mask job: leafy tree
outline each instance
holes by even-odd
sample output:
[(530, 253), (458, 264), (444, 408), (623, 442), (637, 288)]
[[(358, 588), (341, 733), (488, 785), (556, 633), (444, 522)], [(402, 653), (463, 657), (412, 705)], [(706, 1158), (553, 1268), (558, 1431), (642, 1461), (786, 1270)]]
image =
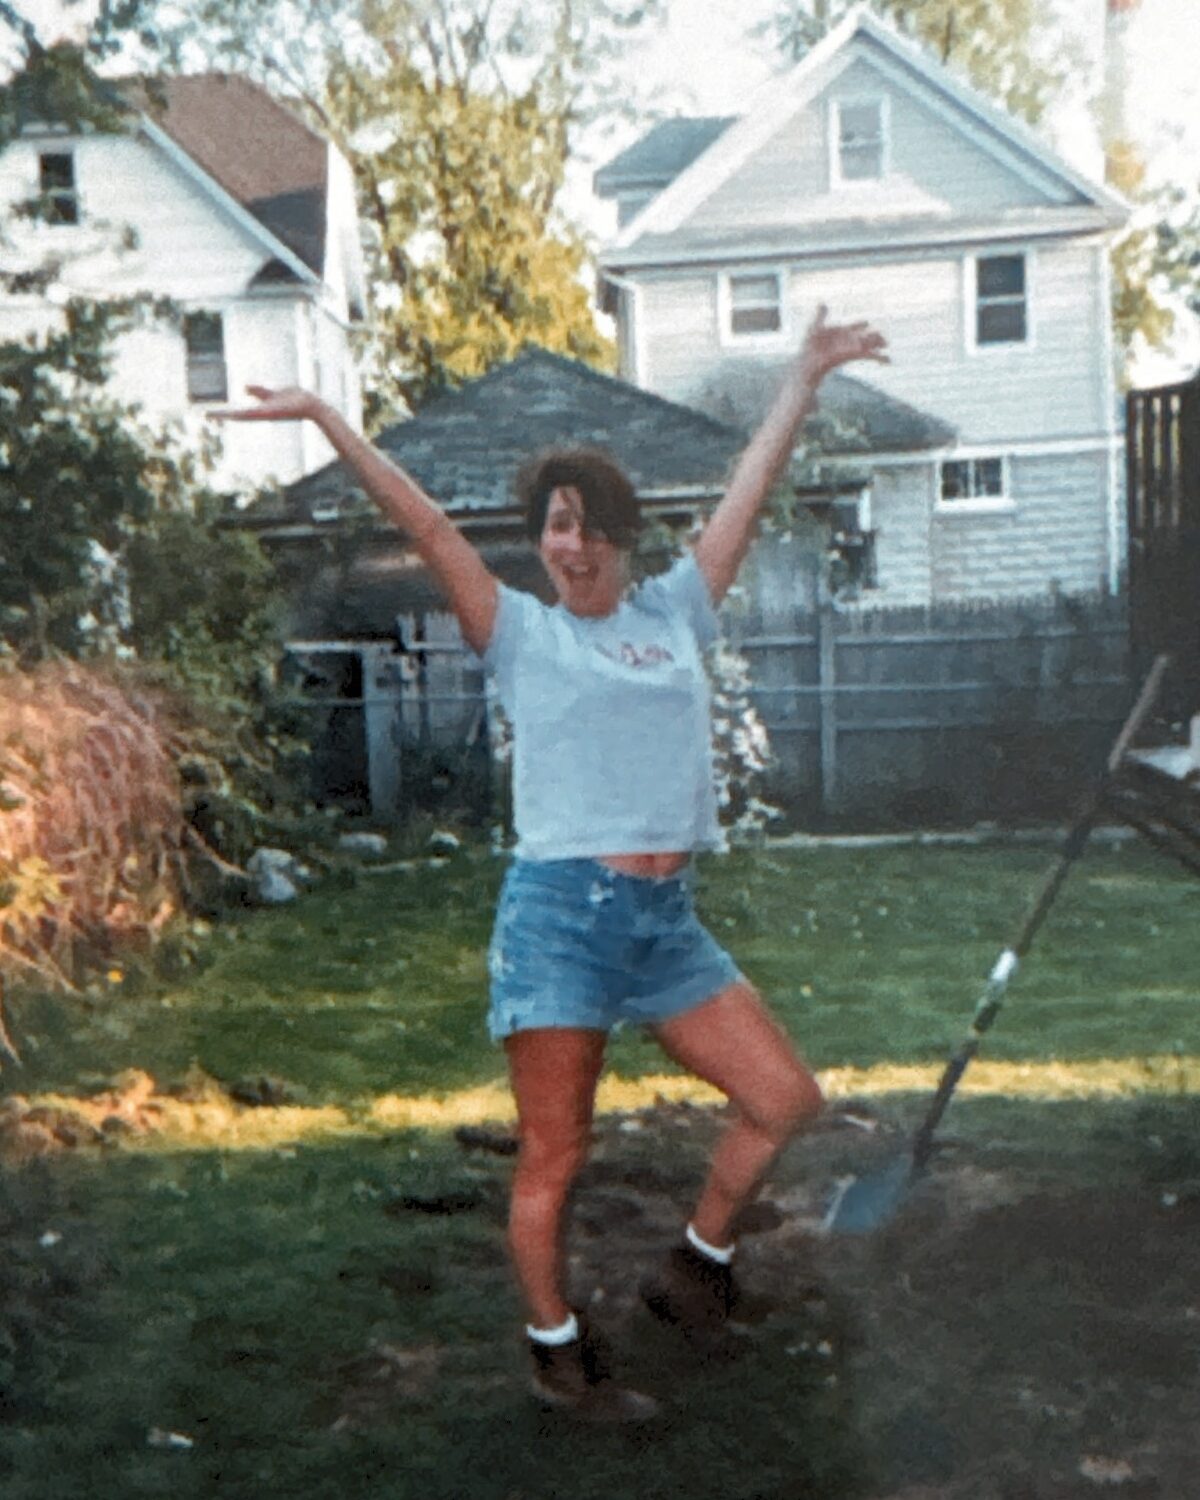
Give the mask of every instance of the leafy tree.
[(118, 561), (131, 530), (149, 523), (161, 499), (172, 504), (183, 472), (164, 462), (163, 450), (128, 410), (105, 394), (111, 338), (134, 320), (138, 310), (127, 305), (104, 307), (72, 301), (64, 308), (61, 324), (43, 333), (0, 343), (0, 627), (0, 636), (19, 656), (42, 656), (55, 649), (79, 656), (120, 634), (121, 586)]
[(554, 212), (565, 165), (564, 144), (531, 89), (515, 97), (478, 93), (429, 75), (401, 57), (376, 78), (338, 59), (330, 69), (325, 104), (331, 125), (350, 155), (360, 190), (372, 277), (376, 290), (374, 343), (367, 351), (372, 412), (382, 412), (402, 401), (412, 406), (509, 358), (528, 341), (600, 366), (612, 364), (612, 349), (597, 329), (583, 275), (587, 257), (582, 239)]
[[(1064, 85), (1076, 60), (1073, 46), (1059, 46), (1054, 55), (1045, 57), (1037, 45), (1043, 27), (1062, 24), (1037, 0), (872, 0), (873, 7), (940, 59), (1016, 115), (1036, 124)], [(785, 59), (796, 63), (861, 0), (784, 0), (778, 9), (752, 33), (768, 40)]]
[[(205, 488), (206, 453), (182, 450), (169, 429), (151, 427), (136, 407), (117, 400), (108, 389), (115, 342), (142, 322), (179, 317), (173, 303), (147, 295), (103, 300), (70, 295), (62, 286), (63, 258), (37, 259), (38, 238), (29, 231), (49, 207), (36, 199), (15, 205), (0, 220), (0, 241), (6, 252), (0, 290), (31, 314), (27, 333), (0, 340), (0, 638), (17, 656), (36, 657), (53, 650), (81, 657), (107, 650), (161, 654), (170, 636), (164, 624), (157, 625), (146, 578), (130, 579), (136, 540), (158, 542), (165, 527), (179, 544), (184, 526), (206, 536), (216, 519), (216, 500)], [(0, 121), (9, 135), (31, 120), (50, 120), (93, 131), (120, 131), (127, 120), (118, 98), (96, 78), (87, 49), (69, 43), (44, 48), (30, 27), (22, 25), (25, 63), (0, 90)], [(104, 54), (104, 33), (118, 9), (126, 19), (137, 14), (138, 0), (104, 6), (94, 46)], [(177, 609), (181, 585), (164, 585), (162, 605)], [(0, 22), (12, 28), (13, 12), (0, 0)], [(250, 589), (236, 611), (245, 612)]]
[(1127, 359), (1139, 339), (1152, 349), (1165, 347), (1177, 323), (1175, 308), (1181, 302), (1200, 312), (1200, 203), (1195, 182), (1187, 189), (1177, 183), (1151, 180), (1142, 149), (1115, 131), (1106, 142), (1106, 168), (1108, 181), (1129, 199), (1133, 208), (1130, 225), (1115, 245), (1112, 256), (1114, 333), (1119, 348)]
[(325, 0), (281, 0), (267, 29), (257, 0), (194, 0), (161, 49), (169, 67), (203, 62), (244, 71), (295, 103), (343, 150), (355, 172), (374, 302), (372, 327), (364, 350), (369, 419), (379, 419), (400, 403), (414, 405), (489, 368), (530, 341), (601, 366), (611, 366), (614, 351), (596, 328), (585, 278), (588, 248), (560, 209), (565, 169), (581, 127), (614, 108), (610, 62), (639, 27), (661, 13), (663, 0), (547, 0), (535, 7), (512, 0), (348, 0), (332, 14)]
[[(208, 453), (185, 449), (169, 426), (153, 427), (137, 407), (117, 400), (108, 386), (116, 340), (147, 320), (177, 319), (177, 307), (149, 296), (104, 300), (70, 296), (64, 289), (62, 260), (38, 260), (32, 224), (47, 208), (35, 199), (0, 216), (0, 291), (31, 314), (28, 333), (0, 339), (0, 652), (21, 668), (60, 655), (86, 662), (121, 663), (174, 698), (178, 756), (194, 767), (186, 811), (211, 832), (214, 804), (238, 805), (246, 825), (283, 797), (290, 754), (297, 749), (287, 700), (275, 688), (283, 601), (267, 560), (253, 539), (220, 528), (221, 500), (206, 487)], [(28, 120), (52, 118), (92, 130), (122, 129), (125, 121), (115, 96), (95, 79), (87, 49), (64, 44), (46, 48), (24, 31), (25, 62), (0, 90), (0, 127), (11, 134)], [(11, 25), (11, 16), (0, 8), (0, 25)]]
[(0, 652), (27, 666), (58, 653), (84, 661), (125, 660), (176, 699), (181, 755), (202, 761), (223, 794), (260, 807), (286, 796), (281, 779), (297, 746), (291, 706), (275, 687), (284, 602), (270, 564), (254, 539), (221, 528), (223, 502), (205, 486), (205, 455), (183, 450), (170, 430), (152, 428), (135, 409), (114, 399), (106, 388), (114, 339), (145, 318), (171, 316), (174, 310), (146, 301), (103, 304), (72, 299), (50, 330), (0, 344)]

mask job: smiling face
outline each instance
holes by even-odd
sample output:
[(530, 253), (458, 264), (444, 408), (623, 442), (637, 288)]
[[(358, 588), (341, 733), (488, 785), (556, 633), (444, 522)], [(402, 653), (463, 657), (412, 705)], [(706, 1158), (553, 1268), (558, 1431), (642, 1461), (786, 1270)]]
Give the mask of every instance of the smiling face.
[(628, 552), (588, 525), (582, 495), (574, 486), (554, 489), (550, 497), (538, 546), (539, 555), (564, 607), (576, 616), (597, 618), (612, 614), (618, 607), (628, 579)]

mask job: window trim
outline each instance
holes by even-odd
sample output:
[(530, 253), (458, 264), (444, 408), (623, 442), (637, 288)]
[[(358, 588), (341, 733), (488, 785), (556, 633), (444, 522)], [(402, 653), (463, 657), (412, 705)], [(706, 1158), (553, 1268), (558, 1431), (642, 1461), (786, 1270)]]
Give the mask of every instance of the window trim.
[[(891, 143), (890, 96), (885, 92), (877, 94), (849, 94), (832, 98), (829, 103), (828, 130), (829, 175), (831, 190), (851, 190), (867, 188), (888, 178), (891, 170)], [(880, 170), (878, 176), (846, 178), (842, 171), (842, 149), (841, 120), (843, 108), (868, 106), (878, 106), (880, 121)]]
[[(223, 311), (210, 308), (193, 308), (184, 314), (182, 329), (184, 348), (185, 392), (190, 405), (201, 405), (213, 402), (226, 402), (229, 398), (229, 377), (225, 319)], [(188, 325), (197, 318), (214, 318), (220, 334), (220, 354), (198, 353), (193, 349)], [(193, 373), (219, 369), (221, 377), (221, 392), (197, 394), (193, 391)]]
[[(963, 266), (965, 347), (968, 354), (990, 356), (1017, 350), (1030, 350), (1036, 346), (1036, 259), (1033, 249), (1023, 244), (972, 252), (964, 258)], [(978, 318), (978, 265), (981, 260), (1020, 257), (1024, 263), (1025, 337), (1021, 340), (989, 341), (980, 343), (977, 336)]]
[[(788, 343), (791, 333), (791, 321), (787, 298), (788, 274), (786, 268), (778, 266), (748, 266), (719, 272), (717, 290), (719, 334), (721, 347), (738, 349), (772, 347)], [(775, 330), (738, 333), (733, 330), (733, 284), (737, 279), (773, 277), (776, 285), (776, 303), (779, 313), (779, 327)]]
[[(939, 515), (962, 515), (1001, 514), (1015, 511), (1016, 503), (1012, 491), (1012, 466), (1010, 453), (990, 451), (948, 452), (937, 460), (934, 473), (934, 512)], [(995, 495), (974, 493), (958, 499), (944, 499), (944, 468), (949, 464), (967, 464), (972, 471), (977, 463), (998, 461), (1001, 469), (1001, 492)]]
[[(63, 218), (52, 217), (47, 213), (41, 221), (49, 227), (76, 227), (82, 222), (83, 214), (76, 167), (76, 153), (73, 148), (67, 148), (39, 150), (37, 155), (38, 167), (38, 200), (44, 203), (60, 204), (69, 207), (69, 214)], [(47, 188), (44, 181), (46, 164), (51, 158), (65, 161), (69, 164), (70, 188)]]

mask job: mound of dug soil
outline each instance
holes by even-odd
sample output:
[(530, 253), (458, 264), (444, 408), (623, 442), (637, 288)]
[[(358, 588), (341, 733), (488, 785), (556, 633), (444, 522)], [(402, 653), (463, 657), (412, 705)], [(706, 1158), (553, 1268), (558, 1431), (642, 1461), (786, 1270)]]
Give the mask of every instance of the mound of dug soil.
[[(862, 1171), (905, 1147), (899, 1124), (858, 1110), (830, 1116), (821, 1129), (789, 1150), (742, 1227), (741, 1280), (773, 1309), (751, 1336), (802, 1358), (826, 1360), (825, 1384), (840, 1383), (872, 1496), (900, 1500), (1083, 1500), (1110, 1494), (1129, 1500), (1193, 1500), (1200, 1492), (1196, 1463), (1200, 1401), (1200, 1191), (1188, 1180), (1175, 1191), (1121, 1161), (1088, 1160), (1087, 1181), (1071, 1180), (1047, 1141), (1041, 1170), (1031, 1170), (1028, 1141), (1006, 1160), (1003, 1142), (957, 1142), (940, 1156), (892, 1223), (868, 1236), (834, 1236), (821, 1231), (831, 1187), (845, 1171)], [(698, 1170), (722, 1123), (722, 1111), (665, 1105), (638, 1115), (600, 1121), (593, 1160), (579, 1186), (570, 1243), (573, 1272), (614, 1331), (637, 1341), (637, 1275), (675, 1232), (695, 1192)]]

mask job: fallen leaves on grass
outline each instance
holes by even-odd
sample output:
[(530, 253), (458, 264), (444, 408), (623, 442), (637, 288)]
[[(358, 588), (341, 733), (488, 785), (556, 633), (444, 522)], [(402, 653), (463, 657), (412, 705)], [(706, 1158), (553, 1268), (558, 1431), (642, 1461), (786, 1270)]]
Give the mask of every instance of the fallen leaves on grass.
[(234, 1085), (235, 1092), (196, 1068), (180, 1083), (163, 1088), (144, 1070), (131, 1069), (119, 1075), (109, 1088), (88, 1096), (48, 1094), (31, 1098), (13, 1093), (0, 1100), (0, 1160), (15, 1165), (78, 1147), (154, 1141), (169, 1144), (219, 1140), (226, 1147), (270, 1148), (306, 1135), (350, 1132), (355, 1127), (347, 1111), (334, 1106), (307, 1107), (273, 1102), (290, 1097), (286, 1086), (274, 1079), (257, 1079), (255, 1088)]
[(437, 1379), (443, 1359), (443, 1350), (432, 1343), (408, 1348), (386, 1341), (379, 1341), (366, 1353), (343, 1367), (339, 1374), (347, 1383), (340, 1402), (341, 1410), (330, 1426), (333, 1432), (359, 1432), (378, 1425), (399, 1402), (407, 1403), (427, 1397)]
[(1132, 1481), (1134, 1477), (1134, 1470), (1128, 1462), (1122, 1459), (1114, 1459), (1098, 1456), (1084, 1456), (1079, 1465), (1079, 1473), (1085, 1478), (1100, 1486), (1118, 1486)]

